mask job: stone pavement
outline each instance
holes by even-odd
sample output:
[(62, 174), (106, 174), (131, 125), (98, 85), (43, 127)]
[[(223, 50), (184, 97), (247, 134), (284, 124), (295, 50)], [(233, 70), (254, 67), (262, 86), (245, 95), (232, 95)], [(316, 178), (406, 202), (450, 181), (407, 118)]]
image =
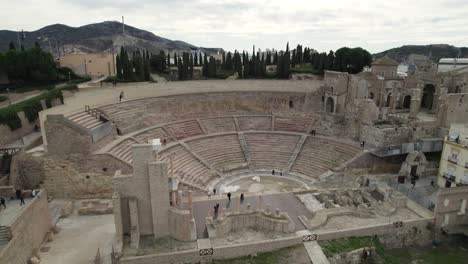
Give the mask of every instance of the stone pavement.
[[(287, 212), (289, 216), (295, 223), (296, 230), (302, 230), (305, 228), (298, 218), (298, 216), (303, 215), (309, 218), (312, 218), (312, 214), (306, 208), (292, 193), (282, 193), (280, 194), (271, 194), (263, 196), (263, 208), (265, 209), (267, 205), (270, 205), (271, 210), (273, 211), (277, 208), (282, 212)], [(231, 203), (229, 203), (227, 197), (223, 196), (202, 201), (197, 201), (193, 203), (194, 215), (197, 227), (197, 238), (207, 238), (207, 234), (205, 224), (205, 218), (210, 215), (210, 211), (213, 211), (214, 204), (219, 203), (222, 208), (235, 208), (239, 202), (239, 197), (238, 195), (231, 197)], [(241, 206), (242, 208), (246, 207), (249, 202), (252, 206), (252, 209), (257, 209), (258, 196), (247, 196)]]
[(32, 200), (32, 198), (26, 198), (24, 199), (25, 203), (25, 205), (20, 205), (20, 200), (16, 199), (12, 200), (5, 198), (7, 207), (5, 210), (2, 205), (0, 208), (0, 226), (10, 226), (17, 216), (21, 214), (23, 210)]
[(320, 246), (317, 242), (318, 241), (308, 241), (310, 242), (305, 242), (303, 243), (311, 260), (313, 264), (329, 264), (329, 262), (322, 250)]

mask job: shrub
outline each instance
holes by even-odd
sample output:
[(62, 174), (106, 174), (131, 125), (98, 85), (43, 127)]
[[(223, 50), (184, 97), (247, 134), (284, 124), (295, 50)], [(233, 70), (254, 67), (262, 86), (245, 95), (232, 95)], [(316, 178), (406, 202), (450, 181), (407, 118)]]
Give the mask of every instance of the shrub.
[(41, 100), (45, 100), (47, 108), (52, 108), (52, 101), (56, 99), (60, 99), (62, 103), (64, 102), (63, 97), (62, 90), (68, 90), (70, 91), (79, 89), (75, 84), (67, 84), (62, 87), (53, 89), (49, 91), (43, 93), (37, 96), (1, 109), (0, 110), (0, 123), (8, 126), (11, 130), (15, 130), (21, 127), (21, 121), (17, 114), (19, 112), (23, 111), (29, 122), (34, 122), (38, 117), (38, 113), (43, 110)]
[(0, 96), (0, 102), (2, 102), (8, 100), (8, 97), (6, 96)]

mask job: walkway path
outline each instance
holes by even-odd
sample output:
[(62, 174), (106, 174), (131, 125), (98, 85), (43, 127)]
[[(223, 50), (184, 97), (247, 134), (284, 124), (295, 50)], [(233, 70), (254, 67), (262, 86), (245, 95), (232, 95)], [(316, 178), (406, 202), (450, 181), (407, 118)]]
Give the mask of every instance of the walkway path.
[(329, 264), (329, 262), (322, 250), (320, 246), (317, 242), (318, 241), (308, 241), (310, 242), (305, 242), (303, 243), (311, 260), (313, 264)]

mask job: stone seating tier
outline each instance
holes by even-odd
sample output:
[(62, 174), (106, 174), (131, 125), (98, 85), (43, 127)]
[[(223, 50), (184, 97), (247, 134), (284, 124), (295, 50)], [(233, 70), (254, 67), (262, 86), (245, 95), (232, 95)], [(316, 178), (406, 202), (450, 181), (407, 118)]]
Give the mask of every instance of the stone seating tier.
[[(160, 152), (161, 160), (167, 161), (170, 165), (170, 156), (173, 155), (174, 172), (174, 176), (175, 176), (185, 183), (192, 184), (196, 186), (205, 186), (207, 182), (209, 182), (214, 175), (213, 174), (208, 167), (207, 167), (193, 156), (193, 155), (180, 145), (176, 145)], [(171, 169), (169, 166), (169, 172)]]
[(359, 148), (338, 142), (310, 136), (305, 142), (303, 147), (291, 169), (291, 171), (311, 176), (318, 176), (328, 170), (340, 165), (355, 156), (360, 150)]
[(256, 169), (271, 169), (284, 170), (287, 166), (289, 160), (300, 138), (300, 135), (289, 135), (265, 133), (246, 133), (245, 136), (250, 154), (250, 160)]
[(196, 120), (190, 120), (188, 121), (166, 125), (166, 129), (177, 139), (181, 139), (195, 136), (204, 134), (199, 124)]
[(127, 138), (109, 150), (108, 153), (130, 164), (132, 163), (132, 155), (131, 146), (134, 144), (138, 144), (139, 142), (132, 138)]
[(188, 143), (192, 150), (198, 154), (212, 165), (217, 169), (223, 172), (229, 170), (228, 168), (239, 166), (246, 163), (245, 157), (240, 145), (237, 134), (230, 134), (204, 138), (190, 141)]
[(148, 130), (147, 130), (134, 136), (136, 139), (142, 143), (147, 143), (149, 140), (154, 139), (160, 139), (162, 144), (163, 139), (166, 139), (166, 143), (169, 143), (174, 141), (172, 139), (162, 128), (158, 127)]

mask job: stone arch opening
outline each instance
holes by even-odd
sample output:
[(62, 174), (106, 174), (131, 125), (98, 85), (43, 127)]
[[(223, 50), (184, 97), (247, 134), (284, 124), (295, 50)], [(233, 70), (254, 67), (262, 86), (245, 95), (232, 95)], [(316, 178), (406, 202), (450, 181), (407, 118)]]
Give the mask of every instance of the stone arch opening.
[(335, 112), (334, 111), (334, 102), (333, 98), (329, 97), (328, 97), (326, 101), (326, 105), (325, 108), (326, 112), (331, 113)]
[(374, 93), (370, 92), (369, 97), (370, 99), (374, 99)]
[(423, 95), (421, 101), (421, 108), (424, 108), (430, 110), (432, 109), (433, 102), (435, 90), (435, 86), (432, 84), (426, 84), (423, 90)]
[(294, 106), (293, 102), (291, 99), (289, 102), (289, 108), (293, 108)]
[(427, 160), (423, 152), (417, 151), (413, 151), (408, 154), (405, 161), (403, 163), (401, 167), (399, 175), (402, 176), (410, 177), (413, 179), (417, 179), (422, 176), (424, 175), (426, 167), (427, 161)]
[(389, 93), (386, 98), (385, 108), (386, 107), (390, 107), (391, 100), (392, 96), (392, 93)]
[(410, 108), (411, 100), (411, 95), (407, 95), (404, 97), (403, 104), (403, 108), (406, 109)]

